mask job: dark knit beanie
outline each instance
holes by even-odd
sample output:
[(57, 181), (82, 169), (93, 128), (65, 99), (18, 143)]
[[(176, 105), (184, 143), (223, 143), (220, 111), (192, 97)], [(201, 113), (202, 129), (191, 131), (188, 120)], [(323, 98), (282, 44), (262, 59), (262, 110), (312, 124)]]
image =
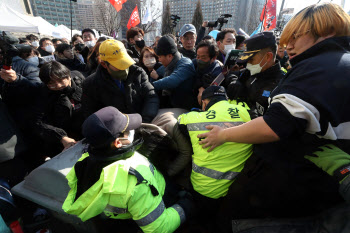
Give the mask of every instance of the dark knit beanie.
[(169, 36), (163, 36), (158, 42), (156, 49), (157, 56), (158, 55), (163, 55), (174, 54), (178, 51), (177, 48), (176, 44), (173, 38)]

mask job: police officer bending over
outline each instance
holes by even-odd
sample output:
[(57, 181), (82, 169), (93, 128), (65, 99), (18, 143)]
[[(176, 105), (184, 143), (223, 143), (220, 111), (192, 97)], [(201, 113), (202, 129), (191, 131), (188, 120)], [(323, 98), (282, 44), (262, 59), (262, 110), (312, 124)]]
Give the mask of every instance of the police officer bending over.
[(206, 213), (200, 219), (208, 217), (205, 222), (210, 221), (208, 213), (214, 213), (219, 205), (220, 198), (226, 196), (230, 185), (234, 182), (235, 178), (243, 168), (246, 161), (252, 153), (252, 145), (240, 143), (226, 143), (215, 149), (211, 152), (207, 152), (207, 149), (203, 149), (199, 143), (202, 139), (196, 136), (202, 133), (208, 132), (207, 125), (218, 125), (225, 128), (239, 125), (251, 120), (248, 112), (244, 107), (236, 105), (230, 104), (227, 100), (226, 92), (224, 87), (216, 86), (211, 86), (203, 91), (202, 98), (202, 108), (203, 112), (192, 112), (180, 115), (178, 121), (181, 127), (185, 125), (190, 136), (193, 150), (191, 181), (194, 191), (194, 196), (199, 208), (204, 208), (203, 211), (199, 210), (198, 213)]
[(268, 107), (268, 99), (271, 93), (278, 84), (280, 80), (284, 77), (284, 73), (281, 69), (280, 63), (276, 58), (276, 49), (277, 51), (276, 39), (272, 32), (263, 32), (255, 35), (245, 41), (246, 46), (246, 50), (237, 60), (238, 63), (247, 63), (246, 70), (241, 74), (239, 78), (232, 81), (228, 88), (228, 95), (231, 100), (240, 100), (246, 102), (252, 110), (256, 108), (258, 116), (262, 116), (266, 111)]
[(141, 144), (143, 140), (133, 140), (134, 130), (140, 127), (142, 120), (140, 114), (123, 114), (113, 107), (105, 107), (90, 116), (85, 120), (82, 131), (89, 145), (87, 153), (83, 154), (67, 176), (68, 182), (71, 189), (62, 207), (67, 213), (78, 216), (81, 220), (85, 221), (102, 213), (113, 219), (133, 219), (144, 232), (172, 232), (176, 230), (188, 215), (188, 199), (183, 198), (176, 204), (168, 208), (162, 199), (167, 200), (164, 195), (166, 184), (162, 174), (142, 155), (135, 151)]

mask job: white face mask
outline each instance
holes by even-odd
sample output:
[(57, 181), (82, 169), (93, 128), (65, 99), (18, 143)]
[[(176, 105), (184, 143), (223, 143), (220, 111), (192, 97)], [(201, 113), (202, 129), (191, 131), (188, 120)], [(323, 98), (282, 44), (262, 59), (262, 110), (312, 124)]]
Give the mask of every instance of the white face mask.
[(94, 47), (96, 43), (94, 42), (96, 41), (86, 41), (85, 44), (89, 49)]
[(38, 41), (34, 41), (30, 43), (33, 45), (31, 46), (38, 47), (39, 47), (39, 42)]
[(46, 51), (50, 53), (54, 53), (55, 51), (55, 49), (53, 45), (47, 45), (45, 48)]
[(127, 138), (118, 138), (121, 139), (126, 139), (130, 141), (132, 144), (133, 140), (134, 142), (135, 130), (131, 130), (130, 129), (129, 134)]
[(265, 53), (265, 55), (261, 60), (259, 63), (259, 64), (251, 65), (253, 64), (247, 63), (247, 64), (246, 68), (250, 71), (251, 75), (254, 75), (260, 73), (262, 69), (266, 64), (266, 62), (261, 68), (260, 64), (264, 58), (266, 55)]
[(148, 68), (153, 68), (156, 63), (156, 60), (153, 56), (152, 58), (146, 59), (145, 58), (144, 65)]
[(32, 57), (30, 57), (27, 61), (32, 64), (36, 66), (40, 65), (39, 64), (39, 58), (36, 56)]
[(236, 45), (235, 43), (233, 44), (227, 45), (223, 45), (225, 46), (224, 50), (224, 54), (229, 54), (231, 50), (234, 50)]

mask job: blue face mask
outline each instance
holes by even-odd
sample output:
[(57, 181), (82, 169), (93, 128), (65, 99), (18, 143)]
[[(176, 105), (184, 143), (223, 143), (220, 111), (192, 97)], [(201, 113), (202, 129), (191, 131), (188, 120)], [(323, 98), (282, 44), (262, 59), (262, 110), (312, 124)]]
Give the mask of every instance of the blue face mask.
[(32, 57), (31, 56), (28, 60), (27, 58), (27, 61), (37, 67), (39, 64), (39, 58), (36, 56)]

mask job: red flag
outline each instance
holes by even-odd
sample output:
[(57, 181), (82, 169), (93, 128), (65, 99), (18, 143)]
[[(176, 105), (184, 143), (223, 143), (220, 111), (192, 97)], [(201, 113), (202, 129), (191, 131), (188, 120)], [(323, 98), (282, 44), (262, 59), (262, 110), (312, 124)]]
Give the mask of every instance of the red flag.
[(275, 28), (276, 26), (276, 0), (267, 0), (262, 12), (260, 19), (262, 22), (263, 20), (263, 31), (269, 31)]
[(128, 22), (127, 27), (129, 30), (132, 27), (134, 27), (140, 23), (140, 18), (138, 13), (138, 9), (137, 6), (136, 6), (132, 13)]
[(126, 2), (128, 0), (109, 0), (109, 1), (117, 11), (118, 13), (122, 8), (122, 4)]

